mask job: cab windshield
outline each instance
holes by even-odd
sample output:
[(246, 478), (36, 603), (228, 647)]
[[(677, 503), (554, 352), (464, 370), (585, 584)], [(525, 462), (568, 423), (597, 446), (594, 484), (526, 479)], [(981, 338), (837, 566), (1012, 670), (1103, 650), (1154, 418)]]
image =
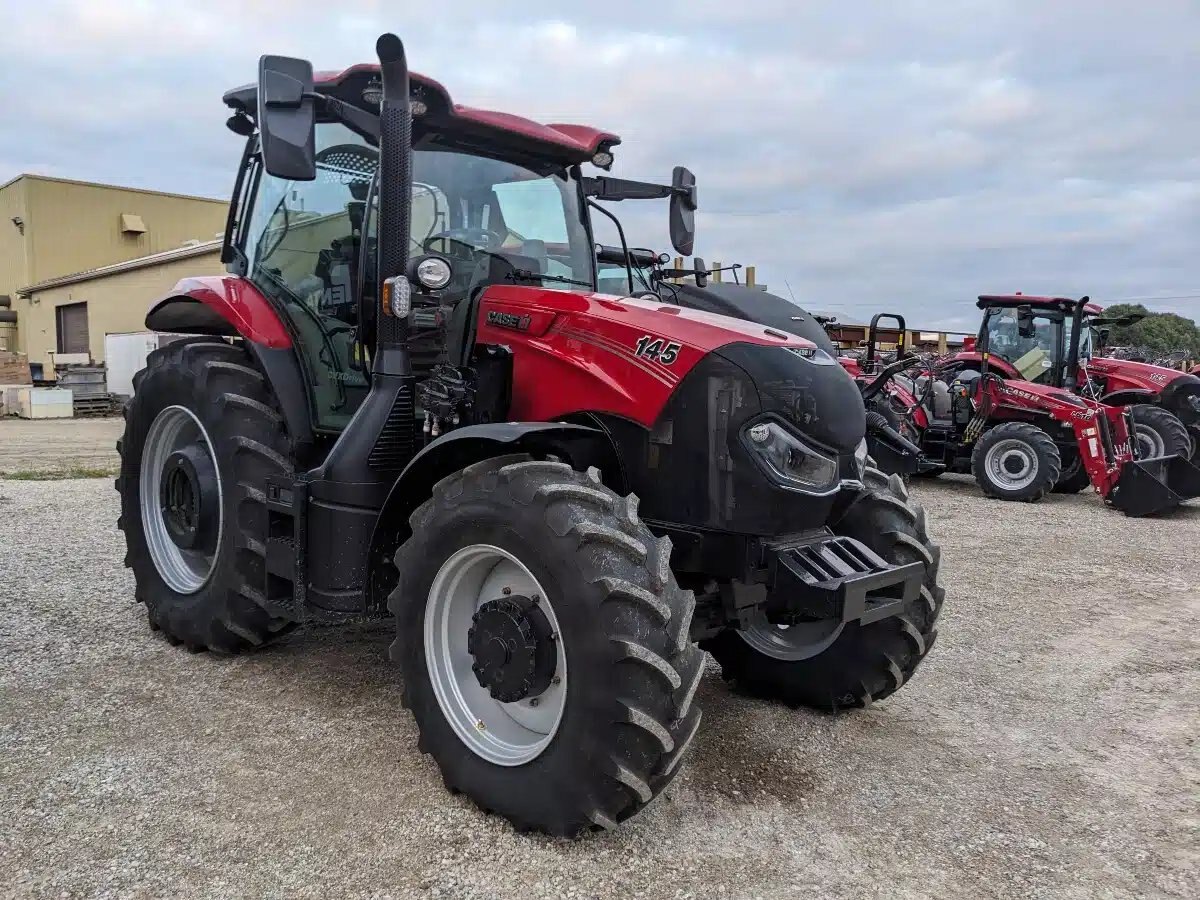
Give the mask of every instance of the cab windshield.
[(1004, 359), (1015, 367), (1026, 380), (1049, 384), (1054, 382), (1056, 369), (1065, 354), (1063, 319), (1061, 315), (1034, 314), (1035, 333), (1031, 336), (1022, 336), (1019, 330), (1016, 308), (991, 309), (986, 321), (989, 352)]

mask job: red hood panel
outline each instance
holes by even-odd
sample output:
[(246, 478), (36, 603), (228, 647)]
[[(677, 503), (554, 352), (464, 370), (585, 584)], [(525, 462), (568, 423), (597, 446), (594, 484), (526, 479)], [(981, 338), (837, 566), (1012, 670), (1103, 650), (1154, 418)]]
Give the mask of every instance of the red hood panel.
[(478, 343), (509, 346), (514, 356), (514, 385), (511, 415), (516, 420), (551, 421), (582, 411), (607, 413), (651, 427), (685, 375), (707, 354), (732, 343), (753, 343), (766, 346), (810, 348), (814, 345), (796, 336), (777, 333), (751, 323), (658, 302), (540, 288), (498, 285), (487, 288), (481, 298), (476, 339)]
[(1142, 362), (1099, 357), (1089, 361), (1087, 369), (1093, 377), (1101, 376), (1107, 379), (1107, 391), (1123, 390), (1132, 388), (1149, 390), (1157, 394), (1167, 385), (1179, 378), (1185, 377), (1185, 373), (1172, 369)]

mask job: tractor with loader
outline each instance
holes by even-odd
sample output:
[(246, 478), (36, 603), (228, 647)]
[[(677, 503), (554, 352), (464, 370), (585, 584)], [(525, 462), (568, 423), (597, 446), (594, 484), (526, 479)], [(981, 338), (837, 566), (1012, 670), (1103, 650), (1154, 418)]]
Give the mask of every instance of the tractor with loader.
[[(1058, 377), (1047, 382), (1006, 378), (1007, 370), (992, 371), (992, 361), (1014, 351), (1001, 337), (999, 355), (993, 349), (994, 331), (984, 327), (975, 351), (981, 368), (949, 367), (909, 353), (903, 340), (908, 331), (903, 316), (879, 313), (872, 318), (863, 359), (845, 363), (862, 388), (867, 409), (886, 416), (895, 430), (921, 448), (915, 474), (935, 477), (943, 471), (971, 473), (985, 494), (998, 499), (1036, 501), (1050, 492), (1076, 493), (1091, 485), (1108, 504), (1134, 517), (1166, 511), (1200, 494), (1200, 471), (1183, 455), (1183, 445), (1156, 448), (1136, 439), (1139, 420), (1133, 409), (1103, 403), (1093, 397), (1068, 391)], [(1020, 363), (1049, 370), (1046, 348), (1061, 342), (1064, 325), (1060, 317), (1053, 334), (1039, 327), (1024, 313), (1015, 323), (1011, 338), (1022, 346)], [(894, 361), (883, 365), (878, 354), (879, 325), (889, 319), (900, 337)], [(1080, 327), (1087, 298), (1075, 307), (1067, 329)], [(1002, 308), (1007, 299), (984, 296), (978, 300), (982, 309)]]
[(697, 195), (693, 174), (679, 166), (668, 185), (583, 174), (586, 163), (608, 170), (618, 137), (581, 125), (552, 125), (455, 103), (441, 83), (409, 72), (401, 40), (386, 34), (376, 44), (378, 63), (317, 75), (306, 60), (264, 55), (256, 82), (227, 92), (229, 128), (245, 140), (222, 249), (227, 275), (184, 279), (147, 313), (149, 329), (191, 335), (152, 353), (127, 407), (118, 486), (127, 557), (152, 628), (189, 649), (232, 653), (260, 647), (301, 624), (394, 615), (403, 700), (447, 786), (517, 826), (562, 835), (615, 826), (649, 804), (675, 777), (701, 722), (697, 693), (708, 649), (729, 677), (757, 696), (828, 711), (863, 706), (901, 689), (933, 645), (943, 592), (923, 510), (866, 456), (864, 407), (857, 386), (830, 355), (795, 335), (659, 300), (598, 294), (591, 201), (667, 198), (672, 244), (684, 256), (691, 253)]
[[(1137, 454), (1147, 457), (1182, 454), (1200, 465), (1200, 376), (1140, 361), (1099, 356), (1110, 327), (1134, 324), (1141, 315), (1110, 316), (1088, 299), (1018, 295), (984, 295), (977, 303), (984, 312), (977, 343), (947, 359), (941, 369), (950, 377), (967, 370), (980, 370), (983, 361), (978, 342), (986, 336), (991, 347), (989, 367), (1005, 379), (1033, 381), (1065, 389), (1108, 405), (1131, 409)], [(1031, 337), (1021, 336), (1022, 323), (1035, 329)]]

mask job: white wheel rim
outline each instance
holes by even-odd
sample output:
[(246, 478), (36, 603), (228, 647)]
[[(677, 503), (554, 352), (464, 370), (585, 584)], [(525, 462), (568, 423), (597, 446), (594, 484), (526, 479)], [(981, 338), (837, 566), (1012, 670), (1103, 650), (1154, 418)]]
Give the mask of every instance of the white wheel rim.
[[(139, 473), (139, 501), (144, 535), (149, 553), (158, 573), (170, 589), (181, 594), (191, 594), (200, 590), (212, 574), (223, 535), (223, 493), (220, 478), (220, 472), (208, 433), (192, 411), (182, 406), (175, 405), (164, 408), (153, 421), (144, 443)], [(191, 444), (200, 444), (213, 462), (217, 484), (217, 536), (213, 553), (181, 549), (172, 539), (160, 503), (164, 467), (172, 453)]]
[[(424, 643), (427, 669), (433, 690), (445, 717), (463, 743), (477, 755), (498, 766), (519, 766), (535, 759), (550, 745), (562, 720), (568, 688), (565, 646), (551, 600), (533, 574), (517, 557), (501, 547), (475, 543), (459, 550), (443, 562), (428, 592), (424, 624)], [(473, 616), (483, 604), (503, 597), (505, 587), (512, 596), (535, 597), (553, 632), (557, 634), (555, 680), (541, 695), (508, 703), (496, 700), (475, 676), (467, 639)]]
[(997, 442), (988, 451), (985, 457), (985, 468), (993, 482), (1007, 490), (1019, 490), (1029, 486), (1036, 479), (1039, 467), (1036, 454), (1030, 446), (1022, 440), (1006, 439)]

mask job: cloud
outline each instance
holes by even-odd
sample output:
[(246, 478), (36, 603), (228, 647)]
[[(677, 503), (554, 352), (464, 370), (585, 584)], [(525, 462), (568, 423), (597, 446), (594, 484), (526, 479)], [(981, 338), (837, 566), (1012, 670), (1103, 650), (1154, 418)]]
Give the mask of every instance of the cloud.
[[(261, 52), (303, 55), (325, 69), (370, 59), (375, 35), (392, 27), (403, 32), (414, 67), (443, 81), (457, 100), (550, 121), (589, 122), (622, 134), (615, 174), (663, 179), (678, 162), (692, 167), (701, 181), (698, 251), (709, 259), (757, 264), (760, 279), (808, 304), (853, 318), (897, 308), (919, 325), (972, 325), (976, 293), (1005, 290), (1090, 294), (1098, 298), (1200, 295), (1200, 94), (1200, 11), (1187, 0), (1131, 6), (1103, 0), (903, 2), (862, 6), (766, 0), (565, 4), (528, 0), (517, 11), (452, 0), (428, 7), (377, 0), (341, 14), (309, 0), (288, 3), (49, 0), (10, 9), (0, 36), (0, 181), (25, 170), (223, 197), (232, 183), (240, 141), (224, 129), (223, 90), (252, 79)], [(635, 242), (666, 248), (665, 204), (615, 206)], [(1200, 306), (1186, 299), (1162, 304), (1195, 315)]]

